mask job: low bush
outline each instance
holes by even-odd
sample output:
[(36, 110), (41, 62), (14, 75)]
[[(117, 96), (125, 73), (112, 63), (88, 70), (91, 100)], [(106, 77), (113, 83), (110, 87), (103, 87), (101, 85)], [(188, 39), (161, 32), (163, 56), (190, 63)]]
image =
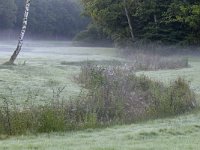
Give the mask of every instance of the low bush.
[(187, 82), (180, 78), (173, 82), (168, 87), (159, 82), (155, 82), (144, 76), (139, 77), (135, 75), (133, 71), (128, 67), (105, 67), (93, 65), (90, 64), (82, 66), (80, 74), (78, 78), (83, 87), (88, 89), (88, 96), (87, 98), (91, 106), (90, 107), (96, 109), (97, 118), (99, 122), (114, 122), (118, 121), (124, 123), (128, 122), (132, 122), (136, 120), (145, 119), (151, 117), (151, 118), (174, 115), (181, 114), (192, 109), (196, 107), (195, 96), (193, 92), (191, 91)]
[(119, 66), (124, 64), (124, 62), (117, 60), (85, 60), (87, 61), (83, 61), (71, 62), (63, 61), (62, 60), (61, 65), (68, 65), (77, 66), (81, 66), (90, 64), (95, 65), (101, 65), (106, 66), (110, 65), (115, 66)]
[(129, 68), (131, 70), (138, 71), (151, 70), (155, 70), (174, 69), (178, 69), (190, 67), (189, 66), (188, 58), (181, 56), (183, 57), (177, 56), (165, 56), (148, 54), (146, 53), (136, 52), (129, 55), (130, 56), (125, 56), (126, 61), (112, 60), (113, 61), (107, 60), (99, 61), (91, 60), (76, 62), (71, 62), (63, 61), (62, 60), (61, 65), (83, 66), (86, 66), (90, 64), (94, 66), (94, 65), (98, 66), (102, 66), (106, 67), (110, 66), (114, 67), (119, 66), (125, 66)]
[(154, 55), (146, 53), (136, 53), (128, 56), (128, 59), (133, 63), (129, 63), (129, 66), (136, 70), (157, 70), (172, 69), (176, 69), (185, 68), (189, 67), (189, 63), (187, 58), (182, 56), (168, 56)]
[(55, 101), (50, 100), (41, 106), (38, 106), (27, 103), (22, 105), (19, 105), (12, 101), (12, 96), (8, 95), (0, 95), (1, 102), (0, 105), (0, 135), (19, 135), (29, 133), (42, 133), (57, 132), (94, 128), (116, 124), (132, 123), (140, 120), (181, 114), (190, 110), (196, 107), (196, 103), (194, 94), (190, 89), (186, 81), (180, 78), (173, 82), (168, 87), (159, 82), (155, 82), (144, 76), (137, 77), (133, 71), (121, 66), (119, 67), (105, 67), (88, 64), (90, 65), (85, 65), (81, 68), (81, 72), (78, 78), (78, 82), (86, 89), (86, 93), (81, 93), (75, 100), (65, 101), (57, 96)]
[(163, 117), (171, 115), (176, 115), (184, 113), (191, 110), (197, 106), (194, 93), (190, 90), (190, 88), (188, 84), (184, 79), (180, 78), (177, 79), (177, 80), (171, 83), (169, 87), (163, 87), (163, 85), (159, 85), (158, 87), (152, 86), (151, 89), (151, 96), (152, 102), (149, 107), (147, 113), (148, 111), (148, 115), (150, 115), (154, 117)]
[(160, 43), (153, 43), (149, 41), (148, 41), (143, 40), (132, 43), (133, 45), (127, 47), (120, 50), (121, 56), (122, 56), (127, 60), (128, 60), (133, 64), (131, 64), (135, 69), (140, 70), (149, 70), (168, 69), (177, 69), (189, 67), (188, 56), (198, 54), (194, 51), (191, 51), (191, 49), (195, 49), (194, 47), (192, 48), (191, 47), (185, 48), (178, 46), (169, 46), (163, 45)]

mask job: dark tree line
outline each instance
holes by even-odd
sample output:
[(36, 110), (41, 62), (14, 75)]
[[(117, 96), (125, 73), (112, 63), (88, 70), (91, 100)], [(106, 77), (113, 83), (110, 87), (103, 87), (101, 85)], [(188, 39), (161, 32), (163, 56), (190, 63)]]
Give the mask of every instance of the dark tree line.
[[(125, 0), (127, 1), (119, 0), (82, 0), (85, 10), (85, 15), (92, 17), (92, 25), (83, 33), (88, 36), (95, 33), (90, 31), (90, 29), (94, 29), (94, 27), (99, 30), (110, 39), (119, 42), (123, 41), (132, 40), (134, 35), (134, 41), (140, 40), (159, 41), (166, 43), (200, 44), (200, 0)], [(130, 24), (127, 18), (127, 12), (130, 17), (130, 19), (133, 31), (133, 35), (130, 35)], [(124, 10), (126, 6), (127, 11)], [(93, 26), (93, 28), (90, 27)]]
[[(62, 36), (67, 38), (71, 38), (75, 36), (75, 35), (86, 27), (88, 23), (88, 19), (85, 17), (81, 16), (82, 10), (82, 6), (81, 6), (79, 1), (73, 0), (32, 0), (31, 2), (31, 6), (29, 20), (28, 28), (27, 32), (32, 35), (57, 36)], [(1, 0), (0, 3), (0, 30), (3, 30), (10, 29), (18, 31), (20, 30), (24, 11), (25, 1), (26, 0)]]
[[(29, 23), (27, 32), (32, 35), (34, 34), (50, 36), (62, 36), (70, 38), (74, 37), (78, 32), (83, 31), (75, 37), (78, 40), (92, 41), (97, 40), (103, 40), (108, 39), (116, 42), (144, 40), (151, 41), (158, 41), (171, 44), (177, 43), (186, 44), (200, 44), (200, 0), (32, 0), (32, 5), (30, 11)], [(25, 0), (0, 0), (0, 30), (13, 29), (17, 31), (21, 28), (21, 24), (23, 16), (23, 12)], [(82, 14), (84, 7), (84, 13), (88, 18), (84, 18)], [(88, 25), (89, 21), (88, 17), (92, 19), (92, 22)]]
[(11, 28), (13, 27), (16, 20), (16, 17), (17, 7), (14, 0), (1, 0), (0, 3), (0, 29), (4, 29)]

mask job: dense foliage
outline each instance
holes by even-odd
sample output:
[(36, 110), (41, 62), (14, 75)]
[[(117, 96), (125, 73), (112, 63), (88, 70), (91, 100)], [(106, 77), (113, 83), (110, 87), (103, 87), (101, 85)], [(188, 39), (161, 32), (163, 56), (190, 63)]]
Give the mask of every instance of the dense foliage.
[(198, 0), (134, 0), (114, 0), (82, 0), (83, 4), (85, 8), (85, 14), (91, 17), (95, 25), (99, 26), (99, 28), (103, 28), (104, 33), (106, 33), (108, 37), (116, 41), (121, 41), (125, 39), (130, 39), (131, 36), (127, 17), (125, 13), (125, 7), (127, 7), (133, 29), (134, 35), (137, 38), (134, 40), (142, 39), (146, 39), (152, 41), (160, 41), (166, 43), (173, 43), (196, 44), (200, 44), (200, 1)]
[[(29, 93), (28, 97), (25, 103), (18, 104), (13, 99), (12, 92), (10, 95), (4, 94), (0, 94), (0, 135), (21, 135), (31, 133), (44, 133), (70, 131), (91, 128), (105, 127), (110, 125), (131, 123), (152, 118), (157, 118), (178, 115), (192, 110), (197, 107), (197, 106), (194, 94), (190, 89), (188, 84), (182, 79), (178, 79), (170, 84), (170, 86), (164, 86), (162, 83), (151, 80), (144, 76), (138, 77), (129, 69), (117, 67), (110, 67), (97, 66), (92, 64), (89, 64), (82, 66), (81, 71), (77, 80), (83, 87), (87, 89), (87, 93), (83, 93), (71, 100), (63, 98), (60, 94), (61, 94), (63, 88), (58, 87), (58, 89), (53, 91), (53, 97), (49, 99), (40, 97), (37, 92)], [(39, 96), (41, 101), (45, 102), (45, 104), (39, 106), (34, 104), (35, 98)]]
[[(83, 31), (75, 37), (78, 40), (83, 40), (87, 42), (102, 41), (106, 39), (112, 40), (118, 43), (124, 43), (130, 40), (133, 41), (143, 40), (148, 41), (158, 41), (171, 44), (177, 43), (186, 44), (200, 44), (200, 0), (123, 0), (55, 0), (33, 0), (30, 12), (28, 31), (31, 34), (37, 34), (49, 36), (57, 36), (74, 37), (78, 32)], [(20, 29), (24, 10), (24, 0), (4, 0), (0, 2), (0, 30), (11, 29)], [(84, 7), (84, 14), (90, 18), (92, 18), (92, 22), (88, 25), (90, 19), (82, 17), (82, 7)], [(130, 25), (132, 26), (133, 32), (130, 31)], [(128, 10), (128, 17), (125, 10)], [(82, 1), (82, 6), (80, 2), (80, 1)], [(133, 35), (131, 38), (131, 32)]]
[[(85, 27), (88, 23), (88, 19), (86, 19), (86, 17), (81, 16), (81, 13), (82, 9), (80, 4), (79, 1), (69, 0), (32, 0), (31, 3), (30, 14), (28, 26), (28, 31), (26, 31), (30, 34), (36, 34), (50, 36), (62, 36), (70, 38), (75, 36), (74, 35), (84, 29)], [(23, 0), (1, 0), (0, 3), (0, 30), (10, 29), (19, 30), (19, 28), (21, 28), (24, 10), (25, 1)]]

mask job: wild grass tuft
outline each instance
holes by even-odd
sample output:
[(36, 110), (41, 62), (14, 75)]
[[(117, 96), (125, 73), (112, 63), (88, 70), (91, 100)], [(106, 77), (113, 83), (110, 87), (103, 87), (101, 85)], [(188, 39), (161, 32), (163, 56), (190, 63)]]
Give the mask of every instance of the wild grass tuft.
[[(156, 118), (181, 114), (191, 110), (197, 106), (195, 99), (194, 93), (191, 91), (187, 82), (180, 78), (173, 82), (172, 82), (170, 86), (166, 86), (159, 82), (155, 82), (144, 76), (137, 77), (131, 69), (126, 66), (112, 66), (106, 67), (89, 64), (82, 66), (80, 75), (76, 79), (86, 91), (82, 93), (73, 100), (64, 100), (60, 95), (65, 87), (58, 87), (58, 89), (53, 89), (53, 96), (51, 100), (47, 99), (45, 104), (39, 106), (35, 105), (30, 102), (25, 103), (22, 105), (17, 104), (13, 99), (12, 92), (8, 95), (0, 95), (1, 102), (0, 105), (0, 135), (19, 135), (29, 133), (41, 133), (58, 132), (100, 127), (109, 125), (131, 123), (141, 120), (152, 118)], [(35, 97), (32, 92), (30, 98)], [(38, 96), (37, 91), (35, 94)]]
[(97, 116), (98, 122), (104, 122), (108, 123), (117, 122), (123, 123), (132, 122), (142, 119), (152, 118), (159, 117), (175, 115), (184, 113), (196, 107), (197, 106), (194, 93), (190, 89), (188, 83), (183, 79), (179, 78), (175, 81), (171, 83), (168, 87), (159, 82), (155, 82), (144, 76), (139, 77), (135, 75), (133, 71), (128, 67), (105, 67), (93, 65), (89, 64), (89, 65), (82, 66), (80, 74), (78, 78), (79, 83), (81, 83), (83, 87), (88, 89), (88, 96), (87, 98), (90, 102), (91, 108), (95, 108)]
[(132, 62), (131, 65), (133, 69), (138, 70), (156, 70), (173, 69), (178, 69), (190, 67), (189, 66), (188, 58), (187, 57), (179, 56), (163, 56), (158, 54), (154, 54), (142, 53), (141, 52), (139, 53), (135, 52), (137, 53), (129, 54), (131, 55), (127, 56), (130, 61)]

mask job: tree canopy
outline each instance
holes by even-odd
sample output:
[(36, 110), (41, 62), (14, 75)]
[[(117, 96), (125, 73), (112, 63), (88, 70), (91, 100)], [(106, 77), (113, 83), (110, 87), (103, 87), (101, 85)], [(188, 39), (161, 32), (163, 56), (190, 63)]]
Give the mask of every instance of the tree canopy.
[[(133, 28), (134, 35), (138, 40), (143, 39), (154, 41), (160, 41), (166, 43), (179, 43), (196, 44), (200, 44), (200, 0), (137, 0), (127, 0), (128, 11), (130, 16)], [(129, 39), (131, 35), (129, 34), (128, 21), (125, 14), (123, 0), (82, 0), (85, 10), (85, 14), (91, 17), (93, 21), (93, 23), (103, 29), (107, 36), (115, 41), (120, 41), (124, 39)]]
[[(136, 40), (159, 41), (163, 43), (170, 44), (178, 43), (185, 44), (200, 44), (200, 0), (55, 0), (33, 0), (30, 12), (30, 16), (27, 33), (50, 36), (60, 36), (72, 38), (80, 32), (77, 37), (77, 39), (86, 39), (86, 41), (107, 39), (119, 42), (127, 41), (131, 40), (131, 35)], [(0, 3), (0, 30), (9, 29), (18, 30), (21, 26), (23, 16), (24, 2), (26, 0), (2, 0)], [(129, 32), (132, 26), (133, 31)], [(125, 10), (127, 9), (128, 13)], [(84, 14), (84, 18), (82, 14)]]

